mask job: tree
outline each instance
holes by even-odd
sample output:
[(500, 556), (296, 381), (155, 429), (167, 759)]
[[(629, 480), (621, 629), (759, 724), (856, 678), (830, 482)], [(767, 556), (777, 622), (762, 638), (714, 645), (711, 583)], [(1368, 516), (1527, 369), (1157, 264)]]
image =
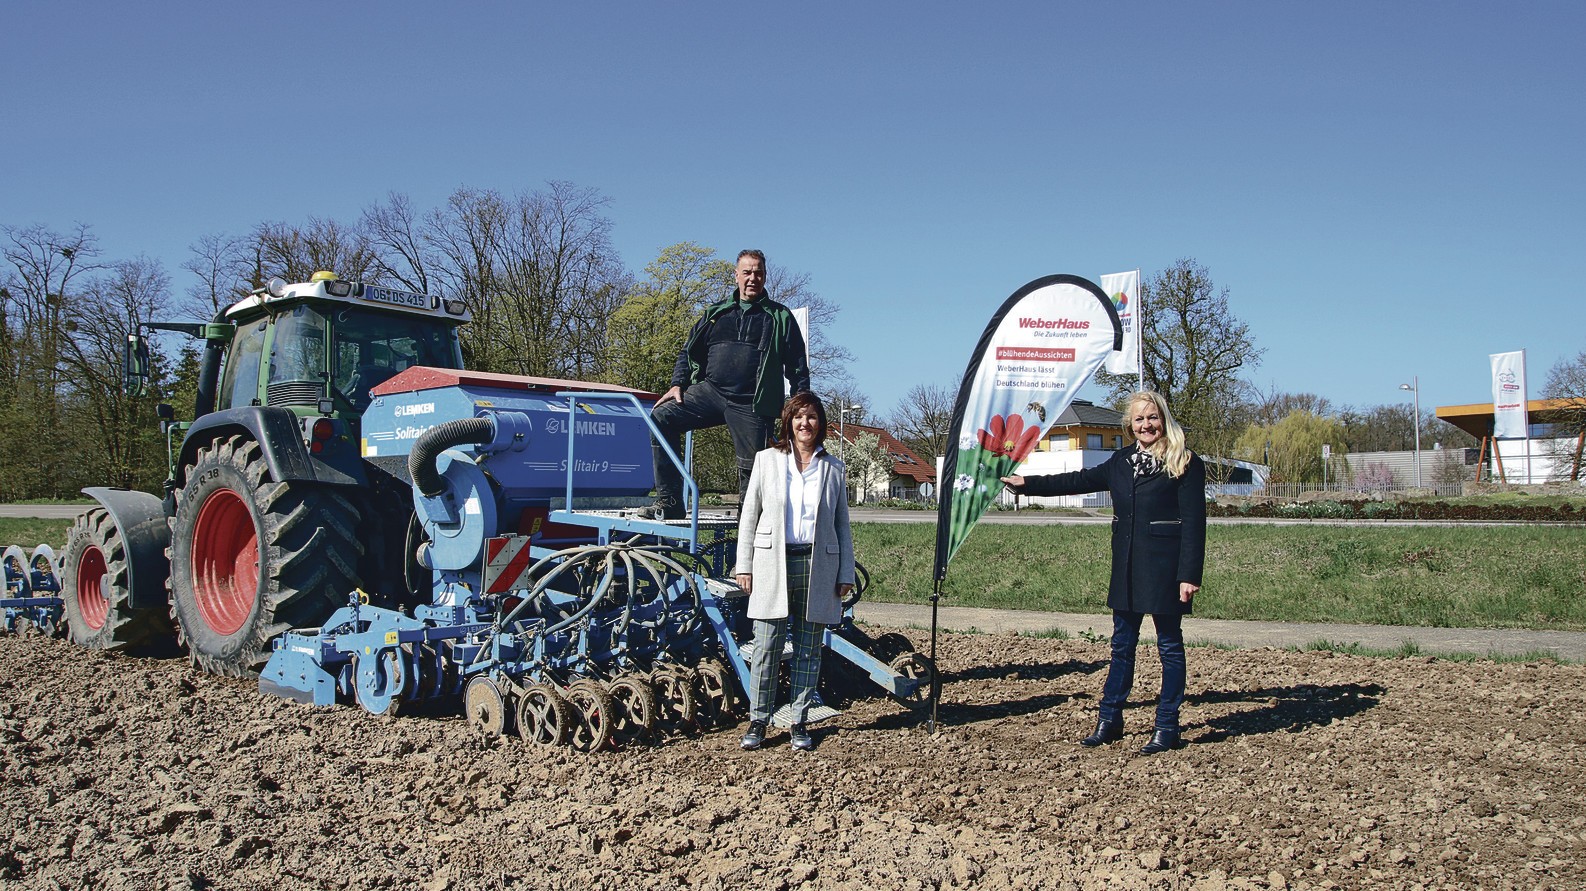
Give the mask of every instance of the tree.
[(1292, 412), (1274, 425), (1251, 425), (1237, 439), (1233, 447), (1233, 457), (1267, 465), (1270, 469), (1268, 480), (1272, 483), (1318, 483), (1323, 481), (1322, 445), (1329, 445), (1335, 456), (1343, 456), (1343, 430), (1337, 422), (1302, 409)]
[(809, 329), (806, 333), (811, 371), (812, 387), (819, 391), (847, 383), (850, 379), (849, 368), (854, 357), (851, 352), (828, 338), (827, 333), (840, 311), (840, 307), (816, 293), (811, 284), (810, 275), (768, 263), (767, 292), (772, 298), (792, 309), (804, 307), (809, 309)]
[[(152, 416), (154, 398), (130, 396), (124, 392), (122, 376), (123, 346), (141, 324), (163, 315), (168, 310), (170, 279), (158, 262), (142, 257), (112, 264), (107, 274), (91, 279), (84, 288), (85, 299), (71, 306), (72, 333), (63, 361), (72, 383), (64, 404), (68, 405), (66, 433), (84, 447), (74, 451), (73, 471), (84, 485), (93, 482), (123, 487), (152, 489), (163, 476), (165, 465), (164, 443)], [(168, 363), (159, 355), (160, 373)]]
[[(1252, 388), (1239, 377), (1244, 370), (1258, 365), (1265, 350), (1257, 348), (1247, 325), (1230, 312), (1228, 288), (1216, 292), (1208, 270), (1191, 259), (1180, 259), (1142, 284), (1140, 323), (1144, 387), (1163, 394), (1177, 420), (1189, 430), (1193, 448), (1207, 454), (1225, 453), (1249, 419)], [(1114, 375), (1101, 370), (1096, 379), (1106, 389), (1118, 409), (1137, 384), (1135, 375)]]
[(667, 246), (645, 269), (646, 278), (636, 283), (622, 305), (611, 316), (607, 324), (607, 381), (659, 393), (668, 390), (677, 357), (697, 316), (707, 304), (718, 299), (732, 280), (732, 264), (715, 256), (712, 250), (690, 241)]
[(1544, 382), (1542, 393), (1544, 399), (1563, 401), (1562, 418), (1555, 428), (1559, 441), (1553, 451), (1558, 475), (1571, 479), (1579, 479), (1583, 471), (1582, 443), (1586, 441), (1586, 350), (1571, 358), (1562, 359), (1551, 368)]
[(189, 247), (191, 257), (182, 263), (182, 268), (194, 274), (200, 281), (187, 289), (188, 302), (177, 309), (202, 321), (209, 321), (222, 309), (247, 296), (250, 291), (264, 282), (253, 282), (254, 254), (247, 239), (219, 234), (204, 235)]
[(853, 501), (860, 503), (866, 500), (868, 494), (878, 489), (884, 489), (890, 480), (893, 463), (889, 454), (876, 434), (866, 431), (858, 434), (851, 443), (844, 447), (843, 460), (847, 469), (847, 483), (854, 494)]
[(65, 480), (74, 453), (62, 425), (62, 403), (71, 379), (63, 358), (68, 350), (74, 307), (86, 299), (80, 290), (80, 278), (99, 269), (99, 244), (87, 225), (79, 224), (72, 232), (60, 233), (39, 225), (24, 227), (1, 226), (0, 266), (0, 457), (0, 493), (12, 498), (50, 497), (67, 490)]
[(945, 387), (932, 384), (917, 384), (909, 389), (895, 407), (888, 424), (893, 435), (923, 459), (928, 461), (946, 454), (946, 439), (949, 433), (954, 405), (962, 378), (960, 374), (951, 385)]
[(307, 282), (316, 271), (331, 271), (345, 279), (362, 280), (374, 265), (375, 255), (369, 239), (358, 226), (348, 226), (333, 220), (311, 217), (306, 225), (300, 227), (281, 222), (262, 223), (256, 228), (252, 238), (256, 268), (254, 276), (258, 284), (273, 276), (278, 276), (289, 282)]

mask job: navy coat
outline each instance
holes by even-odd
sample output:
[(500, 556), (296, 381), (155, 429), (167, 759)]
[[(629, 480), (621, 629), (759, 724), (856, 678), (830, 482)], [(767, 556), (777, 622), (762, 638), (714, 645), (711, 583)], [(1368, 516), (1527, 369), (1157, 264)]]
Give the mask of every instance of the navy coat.
[(1184, 473), (1176, 480), (1163, 471), (1136, 481), (1129, 459), (1138, 450), (1134, 444), (1115, 452), (1107, 461), (1095, 467), (1070, 473), (1026, 477), (1021, 492), (1034, 496), (1058, 496), (1110, 491), (1113, 503), (1112, 564), (1108, 603), (1111, 609), (1154, 614), (1186, 614), (1192, 612), (1192, 604), (1179, 601), (1179, 584), (1182, 580), (1200, 586), (1204, 564), (1206, 516), (1205, 495), (1205, 470), (1203, 460), (1192, 454)]

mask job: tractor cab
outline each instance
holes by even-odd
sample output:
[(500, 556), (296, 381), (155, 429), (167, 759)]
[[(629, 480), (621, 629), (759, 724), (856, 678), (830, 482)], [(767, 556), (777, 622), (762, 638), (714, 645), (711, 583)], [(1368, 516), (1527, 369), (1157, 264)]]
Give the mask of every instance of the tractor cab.
[[(370, 389), (409, 367), (463, 368), (456, 328), (471, 318), (463, 302), (343, 280), (328, 272), (317, 272), (308, 283), (289, 284), (277, 278), (227, 309), (212, 324), (151, 324), (146, 327), (184, 332), (205, 339), (221, 361), (205, 362), (196, 414), (261, 406), (287, 408), (300, 417), (331, 416), (354, 427), (370, 402)], [(148, 349), (143, 336), (129, 337), (126, 361), (128, 391), (141, 393), (148, 381)]]
[(355, 423), (370, 401), (370, 389), (406, 368), (418, 365), (459, 370), (463, 365), (455, 329), (469, 318), (462, 302), (336, 279), (329, 273), (316, 273), (313, 282), (291, 286), (277, 280), (226, 311), (225, 317), (235, 325), (216, 393), (216, 410), (263, 405), (289, 408), (300, 414), (334, 415)]

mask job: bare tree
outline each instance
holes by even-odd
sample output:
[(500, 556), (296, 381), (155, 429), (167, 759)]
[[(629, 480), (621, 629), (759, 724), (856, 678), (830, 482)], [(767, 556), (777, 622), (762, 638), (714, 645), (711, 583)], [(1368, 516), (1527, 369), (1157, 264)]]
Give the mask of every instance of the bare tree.
[[(1191, 259), (1181, 259), (1143, 283), (1141, 305), (1143, 379), (1146, 387), (1162, 394), (1181, 423), (1193, 432), (1197, 449), (1212, 454), (1229, 446), (1248, 420), (1252, 388), (1239, 377), (1246, 370), (1258, 365), (1265, 350), (1256, 347), (1248, 326), (1231, 313), (1228, 289), (1216, 290), (1208, 270)], [(1108, 389), (1113, 403), (1121, 402), (1137, 383), (1133, 375), (1113, 375), (1102, 371), (1096, 380)]]
[(808, 273), (798, 272), (773, 264), (768, 264), (767, 291), (775, 300), (791, 308), (807, 307), (809, 311), (810, 329), (807, 333), (812, 385), (817, 390), (833, 389), (847, 383), (851, 378), (849, 367), (854, 357), (849, 350), (831, 340), (827, 333), (836, 320), (841, 308), (815, 291)]
[(431, 268), (440, 261), (427, 225), (414, 209), (407, 195), (391, 192), (386, 203), (373, 205), (364, 211), (360, 224), (376, 253), (370, 280), (379, 283), (392, 282), (410, 291), (423, 294), (432, 293)]
[(164, 466), (161, 444), (150, 415), (152, 399), (127, 396), (122, 387), (122, 353), (127, 337), (142, 324), (168, 312), (170, 280), (159, 263), (142, 257), (113, 264), (105, 275), (95, 277), (84, 286), (84, 298), (69, 307), (71, 332), (64, 360), (72, 384), (65, 400), (71, 406), (69, 432), (79, 442), (95, 444), (76, 452), (75, 471), (86, 480), (96, 480), (124, 487), (150, 487), (156, 482)]
[(253, 253), (248, 239), (220, 234), (204, 235), (188, 248), (191, 255), (181, 266), (200, 280), (187, 290), (188, 300), (175, 310), (206, 321), (214, 317), (219, 310), (246, 296), (258, 284), (251, 280)]
[(946, 453), (946, 441), (949, 433), (954, 405), (962, 378), (961, 374), (951, 385), (945, 387), (932, 384), (917, 384), (908, 390), (895, 408), (889, 422), (891, 433), (923, 459), (929, 460)]
[(330, 219), (310, 217), (306, 226), (295, 226), (280, 222), (261, 223), (253, 234), (257, 279), (262, 280), (272, 276), (279, 276), (291, 282), (307, 281), (316, 271), (331, 271), (346, 279), (364, 279), (375, 263), (375, 254), (368, 237), (357, 226), (349, 226)]
[(62, 360), (70, 338), (71, 306), (80, 299), (79, 278), (101, 268), (96, 261), (99, 254), (97, 238), (81, 223), (70, 233), (59, 233), (39, 225), (24, 227), (0, 226), (0, 256), (5, 264), (0, 276), (0, 454), (7, 457), (0, 465), (0, 492), (10, 497), (36, 497), (64, 492), (64, 475), (71, 454), (61, 426), (62, 397), (70, 378)]

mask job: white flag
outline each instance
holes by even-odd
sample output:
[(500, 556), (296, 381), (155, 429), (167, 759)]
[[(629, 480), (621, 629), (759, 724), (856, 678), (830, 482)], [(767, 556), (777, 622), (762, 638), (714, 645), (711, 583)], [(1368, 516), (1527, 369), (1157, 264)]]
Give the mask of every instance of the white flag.
[(806, 307), (799, 307), (789, 309), (803, 336), (806, 349), (805, 364), (809, 366), (810, 332), (810, 309)]
[(1490, 355), (1492, 375), (1494, 417), (1494, 436), (1501, 439), (1505, 438), (1522, 439), (1528, 438), (1528, 423), (1525, 369), (1525, 350)]
[(1139, 270), (1126, 272), (1101, 276), (1102, 288), (1116, 308), (1122, 328), (1123, 344), (1122, 349), (1108, 354), (1105, 367), (1110, 374), (1141, 374), (1140, 362), (1139, 299)]

